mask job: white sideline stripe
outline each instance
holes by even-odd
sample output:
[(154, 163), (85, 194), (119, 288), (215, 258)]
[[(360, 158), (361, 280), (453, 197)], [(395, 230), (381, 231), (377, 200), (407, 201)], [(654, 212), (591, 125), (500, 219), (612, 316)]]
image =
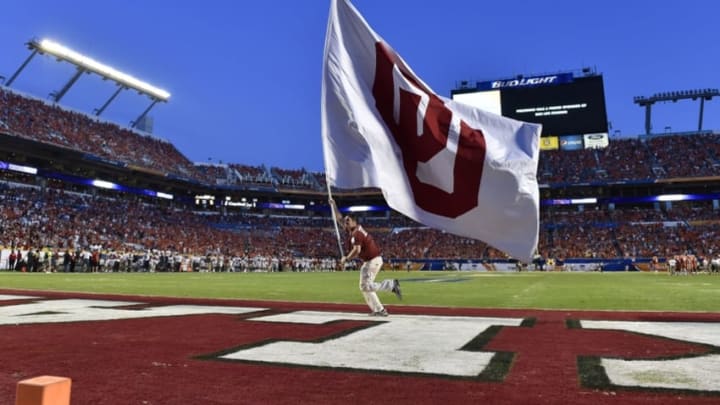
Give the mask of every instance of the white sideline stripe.
[(38, 297), (33, 296), (15, 295), (8, 295), (0, 294), (0, 301), (5, 300), (27, 299), (31, 299), (40, 298)]

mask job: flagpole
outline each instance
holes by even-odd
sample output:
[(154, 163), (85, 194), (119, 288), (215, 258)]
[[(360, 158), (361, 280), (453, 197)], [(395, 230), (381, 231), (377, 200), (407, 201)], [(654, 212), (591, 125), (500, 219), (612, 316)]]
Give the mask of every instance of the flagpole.
[[(344, 253), (343, 251), (339, 229), (335, 212), (331, 205), (331, 217), (332, 215), (337, 240), (340, 257), (344, 257)], [(327, 179), (327, 172), (326, 174), (326, 180), (328, 195), (329, 199), (332, 198), (330, 184)]]

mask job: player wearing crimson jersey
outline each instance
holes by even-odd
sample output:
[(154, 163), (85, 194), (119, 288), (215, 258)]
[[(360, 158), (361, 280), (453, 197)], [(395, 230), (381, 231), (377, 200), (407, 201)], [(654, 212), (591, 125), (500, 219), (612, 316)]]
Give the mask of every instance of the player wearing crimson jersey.
[(375, 277), (382, 267), (383, 261), (380, 250), (371, 235), (353, 218), (349, 216), (342, 217), (332, 197), (329, 201), (336, 219), (349, 234), (349, 252), (340, 259), (340, 265), (343, 270), (346, 262), (358, 256), (363, 262), (360, 271), (360, 279), (359, 286), (365, 300), (371, 311), (371, 316), (388, 316), (387, 312), (377, 296), (377, 291), (392, 291), (398, 298), (403, 299), (398, 280), (384, 280), (380, 283), (375, 283)]

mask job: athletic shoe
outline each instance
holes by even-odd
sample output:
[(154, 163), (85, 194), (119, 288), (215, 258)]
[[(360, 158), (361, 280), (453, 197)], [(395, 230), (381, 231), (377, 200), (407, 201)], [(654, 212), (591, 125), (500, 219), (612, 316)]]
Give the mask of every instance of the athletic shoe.
[(402, 292), (401, 292), (399, 280), (395, 279), (394, 281), (393, 279), (393, 287), (391, 291), (396, 295), (398, 299), (402, 300)]
[(369, 315), (372, 317), (387, 317), (388, 315), (388, 313), (386, 309), (383, 309), (380, 311), (371, 312)]

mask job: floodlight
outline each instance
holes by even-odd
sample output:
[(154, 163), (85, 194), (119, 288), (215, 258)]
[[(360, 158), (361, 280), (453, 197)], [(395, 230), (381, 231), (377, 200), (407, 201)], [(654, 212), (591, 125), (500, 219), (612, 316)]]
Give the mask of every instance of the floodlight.
[(39, 50), (54, 56), (59, 59), (67, 61), (87, 71), (96, 73), (105, 78), (108, 78), (161, 101), (166, 101), (170, 98), (170, 93), (164, 90), (151, 85), (128, 74), (119, 71), (113, 68), (48, 39), (44, 39), (39, 42), (33, 41), (29, 45)]
[(23, 173), (35, 175), (37, 174), (38, 170), (37, 168), (9, 163), (7, 167), (10, 170)]
[(111, 182), (106, 181), (97, 179), (91, 181), (92, 185), (99, 188), (116, 190), (119, 189), (119, 186)]
[(688, 199), (688, 196), (684, 194), (663, 194), (665, 195), (661, 195), (657, 196), (657, 201), (666, 202), (679, 201), (683, 201)]
[(571, 199), (571, 204), (597, 204), (597, 198), (579, 198), (577, 199)]
[(346, 211), (355, 213), (356, 212), (365, 212), (372, 211), (373, 207), (366, 205), (358, 205), (356, 206), (351, 206), (346, 209), (348, 210)]

